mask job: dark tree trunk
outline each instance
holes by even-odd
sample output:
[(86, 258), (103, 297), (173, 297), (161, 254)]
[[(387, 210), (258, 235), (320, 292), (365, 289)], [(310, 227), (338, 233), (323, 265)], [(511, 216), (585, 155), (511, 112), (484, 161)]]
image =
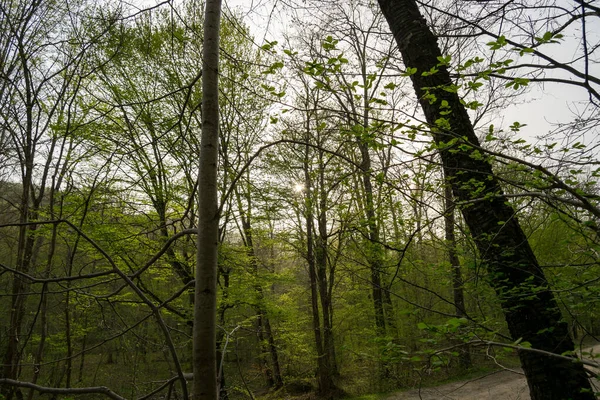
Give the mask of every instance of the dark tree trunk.
[[(460, 261), (457, 252), (457, 246), (454, 228), (455, 224), (455, 216), (454, 212), (455, 208), (453, 199), (451, 186), (445, 183), (445, 212), (444, 217), (446, 245), (448, 246), (448, 259), (451, 267), (453, 286), (453, 295), (456, 315), (462, 317), (467, 316), (466, 312), (464, 296), (463, 283)], [(468, 345), (464, 344), (459, 350), (459, 364), (462, 369), (469, 369), (472, 365), (469, 347)]]
[[(216, 357), (217, 363), (219, 395), (219, 400), (228, 400), (228, 393), (226, 383), (223, 361), (224, 361), (223, 356), (224, 352), (225, 332), (222, 328), (217, 331), (217, 337), (216, 341), (217, 347)], [(222, 297), (217, 312), (220, 326), (222, 327), (226, 326), (225, 321), (225, 314), (227, 309), (231, 307), (228, 303), (229, 301), (230, 271), (229, 269), (225, 269), (219, 266), (219, 274), (222, 281), (220, 279), (220, 284), (222, 288)]]
[(198, 212), (199, 216), (197, 246), (193, 335), (193, 371), (194, 375), (193, 388), (193, 400), (218, 400), (216, 348), (216, 300), (217, 260), (219, 236), (219, 213), (218, 206), (217, 169), (219, 149), (219, 106), (218, 102), (219, 32), (221, 13), (221, 0), (207, 0), (205, 7), (202, 82), (203, 95), (202, 104), (202, 131), (199, 176), (199, 199)]
[[(326, 344), (324, 344), (324, 335), (321, 320), (319, 306), (319, 290), (320, 286), (316, 253), (323, 251), (314, 247), (315, 240), (314, 237), (315, 232), (312, 193), (312, 182), (309, 170), (309, 156), (310, 149), (307, 144), (304, 163), (305, 187), (306, 187), (305, 200), (306, 234), (307, 250), (306, 257), (308, 266), (311, 292), (311, 301), (313, 326), (317, 356), (317, 370), (318, 390), (321, 397), (329, 397), (335, 390), (335, 385), (333, 381), (333, 376), (329, 363), (330, 359), (326, 350)], [(308, 140), (308, 126), (307, 128), (307, 142)]]
[[(373, 195), (373, 189), (371, 179), (371, 161), (369, 151), (368, 144), (361, 141), (359, 145), (362, 160), (360, 166), (362, 175), (365, 194), (365, 216), (367, 220), (369, 241), (366, 245), (367, 247), (367, 258), (371, 272), (371, 279), (373, 302), (375, 314), (375, 322), (377, 333), (382, 338), (386, 333), (386, 322), (382, 287), (381, 272), (382, 263), (380, 251), (379, 236), (379, 230), (377, 225)], [(365, 130), (369, 127), (365, 125)]]
[(311, 291), (311, 296), (312, 316), (313, 326), (317, 356), (317, 368), (318, 388), (321, 393), (326, 393), (330, 392), (333, 386), (333, 382), (329, 373), (329, 368), (324, 350), (322, 335), (322, 329), (320, 319), (319, 302), (318, 285), (313, 245), (313, 233), (314, 229), (312, 221), (312, 212), (307, 211), (307, 259)]
[[(241, 199), (238, 199), (244, 238), (250, 260), (252, 271), (256, 279), (256, 283), (254, 287), (256, 294), (256, 302), (255, 306), (257, 317), (257, 334), (261, 351), (261, 361), (268, 387), (277, 388), (283, 386), (283, 381), (280, 370), (278, 352), (275, 343), (267, 311), (264, 303), (265, 299), (263, 289), (258, 279), (258, 261), (255, 248), (252, 227), (250, 217), (247, 212), (243, 211)], [(271, 362), (269, 362), (267, 355), (270, 355)]]
[(264, 323), (265, 333), (267, 338), (268, 344), (268, 348), (271, 356), (271, 360), (273, 367), (274, 388), (279, 388), (283, 386), (283, 379), (281, 373), (281, 368), (280, 368), (278, 352), (271, 327), (269, 318), (265, 315)]
[[(377, 0), (389, 24), (407, 68), (416, 68), (417, 72), (411, 75), (413, 85), (442, 156), (444, 170), (452, 187), (455, 199), (461, 202), (468, 202), (461, 210), (483, 260), (487, 267), (489, 281), (499, 297), (512, 338), (528, 342), (535, 348), (559, 354), (573, 350), (574, 346), (555, 299), (525, 235), (518, 222), (514, 211), (505, 198), (488, 160), (475, 149), (479, 143), (465, 108), (453, 87), (448, 71), (438, 60), (441, 55), (436, 38), (428, 27), (414, 0)], [(522, 350), (519, 354), (533, 400), (594, 399), (594, 395), (582, 365)], [(436, 73), (421, 75), (436, 68)]]
[(327, 359), (327, 365), (329, 370), (329, 374), (333, 376), (337, 375), (337, 370), (335, 356), (335, 351), (332, 326), (333, 316), (332, 314), (333, 310), (328, 281), (334, 279), (331, 268), (329, 275), (327, 274), (329, 262), (328, 261), (328, 244), (327, 221), (326, 206), (327, 208), (327, 193), (324, 186), (325, 182), (324, 172), (325, 168), (322, 151), (319, 154), (319, 202), (317, 222), (317, 226), (318, 234), (316, 240), (316, 245), (315, 259), (316, 263), (319, 295), (321, 303), (323, 326), (323, 345), (324, 355)]

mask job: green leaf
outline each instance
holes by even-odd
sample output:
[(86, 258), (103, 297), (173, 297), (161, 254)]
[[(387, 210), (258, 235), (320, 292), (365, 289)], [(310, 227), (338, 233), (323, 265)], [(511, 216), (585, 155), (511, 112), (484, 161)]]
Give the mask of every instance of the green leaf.
[(338, 42), (339, 41), (332, 38), (334, 37), (330, 36), (326, 36), (328, 37), (321, 43), (322, 48), (326, 51), (328, 51), (335, 50)]
[(438, 118), (435, 122), (435, 125), (440, 128), (446, 130), (450, 130), (451, 128), (451, 126), (449, 120), (446, 118), (440, 117), (442, 118)]
[(450, 93), (457, 93), (459, 88), (457, 85), (453, 84), (442, 87), (444, 88), (443, 89), (443, 90)]
[(422, 72), (421, 76), (428, 76), (433, 75), (439, 71), (436, 67), (432, 67), (429, 71), (426, 71)]
[(439, 63), (438, 62), (438, 66), (445, 66), (449, 65), (451, 61), (451, 56), (449, 55), (445, 55), (447, 56), (438, 56), (437, 59)]
[(473, 81), (469, 81), (467, 84), (469, 89), (476, 91), (482, 86), (483, 86), (483, 83), (481, 82)]
[(493, 50), (497, 50), (505, 46), (507, 43), (505, 36), (501, 35), (503, 36), (499, 36), (496, 41), (492, 41), (487, 43), (488, 46)]
[(417, 72), (417, 68), (415, 68), (407, 67), (406, 71), (400, 76), (409, 76), (413, 75)]
[[(528, 125), (526, 124), (521, 124), (520, 122), (516, 121), (509, 127), (512, 130), (510, 131), (516, 132), (520, 131), (520, 129)], [(521, 143), (525, 142), (523, 141), (524, 142), (519, 142)]]
[[(533, 53), (534, 51), (534, 49), (530, 48), (522, 48), (524, 49), (520, 49), (519, 54), (522, 56), (527, 53), (527, 54), (529, 53)], [(518, 48), (517, 50), (519, 50)]]
[(276, 41), (272, 41), (270, 42), (268, 41), (260, 48), (266, 51), (272, 51), (273, 47), (274, 47), (279, 43)]
[(519, 88), (527, 86), (529, 82), (529, 79), (523, 78), (514, 78), (513, 80), (505, 84), (506, 89), (507, 88), (512, 87), (513, 89), (518, 90)]
[(496, 138), (494, 135), (494, 126), (492, 123), (489, 127), (488, 132), (485, 138), (485, 141), (489, 142), (490, 141), (496, 140)]
[(549, 31), (544, 33), (542, 37), (535, 37), (535, 39), (538, 43), (542, 44), (547, 43), (559, 43), (559, 40), (563, 38), (563, 34), (555, 34)]

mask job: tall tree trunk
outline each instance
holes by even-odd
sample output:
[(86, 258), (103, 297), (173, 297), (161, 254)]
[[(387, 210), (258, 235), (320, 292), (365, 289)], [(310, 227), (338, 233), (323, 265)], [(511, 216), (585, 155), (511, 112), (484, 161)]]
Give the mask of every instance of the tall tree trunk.
[(259, 349), (260, 353), (259, 358), (262, 370), (268, 387), (274, 387), (275, 383), (273, 375), (273, 371), (271, 367), (267, 356), (268, 354), (268, 349), (267, 342), (265, 338), (264, 318), (265, 316), (260, 307), (257, 307), (256, 329), (258, 342), (259, 342)]
[[(48, 293), (48, 284), (42, 285), (40, 308), (41, 317), (40, 324), (41, 328), (40, 339), (34, 360), (33, 375), (31, 382), (34, 384), (36, 383), (41, 371), (41, 364), (43, 359), (45, 343), (48, 333)], [(45, 278), (50, 277), (53, 263), (54, 255), (56, 250), (58, 231), (58, 225), (54, 224), (52, 228), (52, 233), (44, 275)], [(54, 200), (55, 190), (51, 190), (49, 206), (50, 215), (54, 217)], [(34, 391), (33, 389), (29, 391), (28, 400), (32, 400), (34, 395)], [(53, 188), (55, 188), (54, 183)]]
[[(379, 230), (377, 225), (373, 195), (373, 190), (371, 178), (371, 161), (368, 146), (368, 144), (361, 141), (359, 145), (362, 160), (360, 166), (362, 175), (365, 194), (365, 215), (368, 228), (367, 259), (371, 272), (371, 279), (373, 302), (375, 313), (375, 321), (377, 333), (382, 338), (386, 333), (386, 322), (384, 306), (384, 298), (382, 289), (381, 272), (382, 263), (381, 256), (381, 250), (379, 242)], [(366, 125), (364, 129), (369, 128)], [(365, 116), (365, 124), (367, 119)]]
[(324, 174), (325, 166), (323, 160), (323, 152), (319, 151), (319, 203), (317, 223), (318, 234), (316, 240), (316, 247), (315, 258), (318, 283), (318, 288), (321, 305), (323, 325), (323, 344), (324, 356), (327, 360), (327, 366), (331, 376), (337, 375), (337, 369), (335, 357), (335, 351), (332, 326), (333, 314), (332, 300), (330, 294), (328, 280), (333, 281), (334, 277), (331, 269), (328, 277), (328, 248), (327, 215), (326, 211), (327, 203), (327, 193), (324, 186), (325, 182)]
[(279, 360), (279, 356), (277, 348), (275, 342), (269, 318), (265, 315), (264, 324), (265, 334), (267, 338), (269, 352), (271, 356), (271, 360), (273, 367), (274, 388), (279, 388), (283, 386), (283, 380)]
[(205, 9), (202, 78), (203, 97), (202, 102), (202, 131), (199, 176), (199, 212), (195, 293), (193, 335), (194, 348), (193, 353), (193, 400), (218, 400), (217, 383), (216, 340), (216, 303), (217, 259), (219, 235), (219, 223), (217, 175), (219, 136), (218, 77), (219, 57), (219, 34), (221, 7), (221, 0), (207, 0)]
[[(462, 317), (466, 316), (466, 311), (464, 297), (463, 282), (460, 262), (457, 251), (457, 247), (455, 233), (454, 229), (455, 225), (455, 208), (453, 199), (451, 186), (447, 182), (445, 185), (445, 212), (444, 217), (446, 246), (448, 246), (448, 258), (452, 272), (453, 290), (453, 296), (456, 315)], [(470, 368), (472, 364), (469, 347), (465, 344), (459, 348), (459, 364), (461, 368), (466, 369)]]
[[(444, 170), (452, 186), (455, 200), (470, 203), (461, 209), (465, 221), (469, 228), (488, 271), (489, 281), (499, 297), (512, 338), (530, 342), (533, 348), (560, 354), (574, 349), (567, 325), (562, 319), (557, 303), (524, 233), (518, 222), (514, 211), (507, 201), (487, 159), (474, 153), (479, 144), (468, 115), (455, 90), (446, 67), (438, 62), (441, 55), (436, 38), (428, 27), (414, 0), (377, 0), (394, 36), (407, 68), (416, 68), (417, 72), (411, 75), (414, 88), (441, 154)], [(592, 389), (582, 365), (568, 361), (556, 359), (522, 349), (519, 354), (533, 400), (595, 399)], [(422, 74), (436, 69), (436, 73)]]
[[(260, 345), (262, 362), (267, 383), (269, 387), (278, 388), (283, 385), (283, 380), (281, 375), (277, 348), (276, 348), (268, 314), (264, 302), (265, 298), (263, 290), (258, 278), (258, 258), (257, 258), (249, 212), (243, 210), (241, 199), (238, 197), (238, 206), (240, 211), (244, 238), (247, 249), (251, 262), (251, 268), (256, 280), (255, 286), (256, 298), (256, 302), (255, 307), (257, 315), (257, 333)], [(271, 360), (270, 364), (267, 358), (268, 353)]]
[[(226, 386), (226, 382), (223, 363), (224, 345), (226, 335), (224, 329), (219, 329), (217, 332), (216, 345), (217, 350), (216, 354), (217, 360), (217, 371), (219, 371), (218, 377), (219, 397), (220, 400), (228, 400), (228, 392)], [(228, 303), (230, 281), (229, 276), (230, 271), (219, 267), (219, 273), (222, 280), (222, 299), (219, 305), (218, 310), (219, 325), (223, 327), (225, 326), (225, 316), (226, 310), (230, 307)]]
[[(78, 377), (78, 381), (76, 381), (80, 384), (83, 380), (83, 375), (85, 364), (86, 345), (87, 343), (87, 333), (85, 333), (82, 339), (81, 357), (79, 366)], [(85, 319), (84, 326), (88, 325), (87, 324), (87, 316)]]
[[(305, 200), (306, 234), (307, 250), (306, 257), (308, 266), (310, 283), (313, 328), (317, 355), (317, 370), (318, 390), (321, 395), (326, 396), (332, 392), (335, 387), (329, 365), (329, 359), (325, 352), (319, 306), (319, 287), (316, 258), (314, 244), (315, 240), (313, 237), (315, 232), (312, 193), (312, 181), (309, 169), (309, 152), (310, 147), (307, 144), (304, 163), (305, 187), (306, 187)], [(308, 131), (309, 127), (307, 121), (307, 143), (309, 138)]]
[[(19, 345), (21, 338), (21, 331), (25, 314), (25, 303), (28, 296), (27, 294), (28, 282), (20, 276), (15, 274), (13, 280), (11, 298), (11, 307), (7, 347), (3, 359), (3, 377), (18, 380), (21, 368), (21, 349), (19, 349)], [(23, 194), (22, 208), (20, 221), (21, 223), (18, 244), (17, 266), (16, 270), (23, 273), (28, 273), (37, 248), (35, 235), (38, 225), (25, 225), (32, 219), (36, 219), (38, 214), (35, 207), (29, 205), (29, 194)], [(10, 386), (1, 388), (1, 393), (5, 395), (7, 400), (11, 400), (15, 393), (20, 399), (22, 396), (20, 389)], [(27, 184), (24, 188), (23, 192), (31, 190), (31, 184)]]

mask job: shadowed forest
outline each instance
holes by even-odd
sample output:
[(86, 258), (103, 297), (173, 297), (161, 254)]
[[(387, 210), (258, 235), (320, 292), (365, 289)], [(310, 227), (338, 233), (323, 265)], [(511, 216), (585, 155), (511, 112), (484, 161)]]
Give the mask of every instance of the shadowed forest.
[(600, 219), (599, 91), (600, 2), (581, 0), (456, 1), (436, 0), (350, 0), (259, 2), (239, 6), (194, 0), (134, 4), (117, 0), (0, 0), (0, 400), (47, 399), (285, 399), (379, 398), (375, 395), (480, 376), (495, 370), (522, 368), (532, 400), (594, 400), (598, 395), (589, 380), (600, 371), (592, 353), (579, 350), (600, 341)]

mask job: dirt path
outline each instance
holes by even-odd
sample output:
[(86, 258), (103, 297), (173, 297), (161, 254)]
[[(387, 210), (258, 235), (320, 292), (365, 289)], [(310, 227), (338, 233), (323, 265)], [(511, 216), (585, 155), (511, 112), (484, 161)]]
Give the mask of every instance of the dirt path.
[[(396, 393), (385, 398), (385, 400), (472, 400), (490, 400), (494, 399), (511, 400), (530, 400), (527, 384), (521, 370), (518, 370), (519, 373), (507, 371), (499, 371), (478, 378), (474, 378), (466, 381), (455, 382), (431, 388), (415, 389)], [(594, 355), (600, 353), (600, 344), (584, 350), (587, 352), (593, 351)], [(596, 388), (596, 391), (600, 391), (600, 381), (596, 380), (593, 383)]]

